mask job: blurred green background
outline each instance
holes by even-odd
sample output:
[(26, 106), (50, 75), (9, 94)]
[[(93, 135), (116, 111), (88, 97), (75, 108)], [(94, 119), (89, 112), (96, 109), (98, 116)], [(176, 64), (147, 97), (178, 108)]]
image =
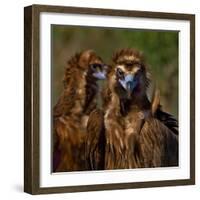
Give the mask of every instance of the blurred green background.
[(136, 48), (144, 53), (149, 70), (152, 75), (152, 79), (156, 84), (161, 94), (161, 103), (165, 111), (170, 112), (178, 118), (178, 32), (166, 31), (152, 31), (128, 29), (122, 29), (87, 27), (52, 25), (52, 103), (54, 106), (63, 88), (62, 81), (67, 60), (77, 52), (87, 49), (93, 49), (101, 56), (106, 63), (111, 63), (111, 60), (113, 52), (121, 48)]

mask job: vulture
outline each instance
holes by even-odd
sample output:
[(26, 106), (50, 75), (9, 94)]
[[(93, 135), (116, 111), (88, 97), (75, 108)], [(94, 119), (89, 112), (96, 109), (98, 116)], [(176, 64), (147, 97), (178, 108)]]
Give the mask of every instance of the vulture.
[(92, 111), (88, 120), (87, 129), (87, 136), (85, 145), (86, 151), (85, 155), (88, 167), (91, 170), (104, 170), (123, 169), (144, 168), (163, 167), (178, 166), (178, 121), (170, 114), (163, 111), (160, 105), (159, 94), (157, 89), (151, 101), (149, 99), (147, 93), (150, 82), (149, 73), (142, 53), (135, 49), (129, 48), (131, 49), (122, 49), (116, 52), (113, 57), (113, 65), (109, 69), (107, 73), (107, 84), (104, 90), (102, 97), (104, 101), (103, 109), (96, 109)]
[(86, 169), (85, 158), (85, 142), (87, 121), (90, 113), (96, 108), (97, 104), (98, 87), (97, 80), (105, 79), (105, 66), (101, 58), (92, 50), (86, 50), (79, 53), (75, 54), (67, 63), (65, 70), (64, 78), (63, 82), (64, 88), (56, 104), (53, 109), (53, 172), (79, 171)]

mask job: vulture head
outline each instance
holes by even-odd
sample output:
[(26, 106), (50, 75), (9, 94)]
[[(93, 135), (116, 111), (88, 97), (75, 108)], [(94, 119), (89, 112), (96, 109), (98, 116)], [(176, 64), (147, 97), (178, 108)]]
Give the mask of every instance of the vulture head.
[(106, 72), (105, 70), (106, 66), (103, 62), (101, 58), (92, 50), (87, 50), (80, 53), (79, 58), (78, 65), (79, 65), (81, 69), (86, 70), (84, 71), (88, 74), (86, 75), (92, 77), (97, 80), (101, 80), (106, 78)]
[(116, 52), (113, 57), (113, 67), (109, 75), (109, 79), (111, 90), (113, 90), (113, 92), (117, 93), (121, 100), (122, 99), (129, 99), (129, 100), (137, 97), (141, 97), (145, 95), (149, 80), (147, 77), (146, 64), (145, 66), (144, 59), (142, 53), (134, 49), (123, 49)]
[(105, 70), (106, 66), (103, 62), (101, 58), (92, 50), (86, 50), (76, 54), (68, 61), (68, 64), (65, 71), (64, 84), (65, 86), (65, 83), (67, 87), (68, 80), (73, 77), (73, 80), (71, 81), (78, 81), (79, 79), (79, 77), (85, 76), (88, 78), (93, 80), (94, 81), (104, 79), (106, 78), (106, 72)]
[(54, 117), (59, 117), (63, 115), (68, 115), (72, 113), (75, 114), (85, 112), (90, 112), (93, 106), (95, 106), (95, 98), (98, 91), (98, 87), (97, 80), (104, 79), (106, 78), (106, 66), (101, 58), (92, 50), (85, 50), (72, 56), (68, 61), (65, 70), (64, 74), (63, 83), (64, 89), (55, 106), (54, 107)]

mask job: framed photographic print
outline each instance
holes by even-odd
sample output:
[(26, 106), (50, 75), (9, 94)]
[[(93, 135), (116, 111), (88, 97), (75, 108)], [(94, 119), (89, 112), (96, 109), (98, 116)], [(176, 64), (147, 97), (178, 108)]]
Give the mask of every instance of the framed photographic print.
[(33, 5), (24, 8), (24, 72), (25, 78), (24, 89), (25, 93), (24, 160), (24, 191), (33, 194), (73, 192), (150, 187), (185, 185), (195, 184), (195, 16), (190, 14), (167, 13), (70, 7), (39, 5)]

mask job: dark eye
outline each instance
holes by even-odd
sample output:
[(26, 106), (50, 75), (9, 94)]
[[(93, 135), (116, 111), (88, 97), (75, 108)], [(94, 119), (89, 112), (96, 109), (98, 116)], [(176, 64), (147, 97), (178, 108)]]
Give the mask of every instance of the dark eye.
[(133, 63), (126, 63), (126, 67), (129, 68), (131, 68), (133, 65)]
[(117, 68), (117, 75), (119, 76), (123, 76), (124, 74), (124, 72), (119, 68)]
[(92, 64), (90, 65), (91, 69), (96, 70), (97, 68), (101, 68), (101, 64), (94, 63), (96, 64)]

